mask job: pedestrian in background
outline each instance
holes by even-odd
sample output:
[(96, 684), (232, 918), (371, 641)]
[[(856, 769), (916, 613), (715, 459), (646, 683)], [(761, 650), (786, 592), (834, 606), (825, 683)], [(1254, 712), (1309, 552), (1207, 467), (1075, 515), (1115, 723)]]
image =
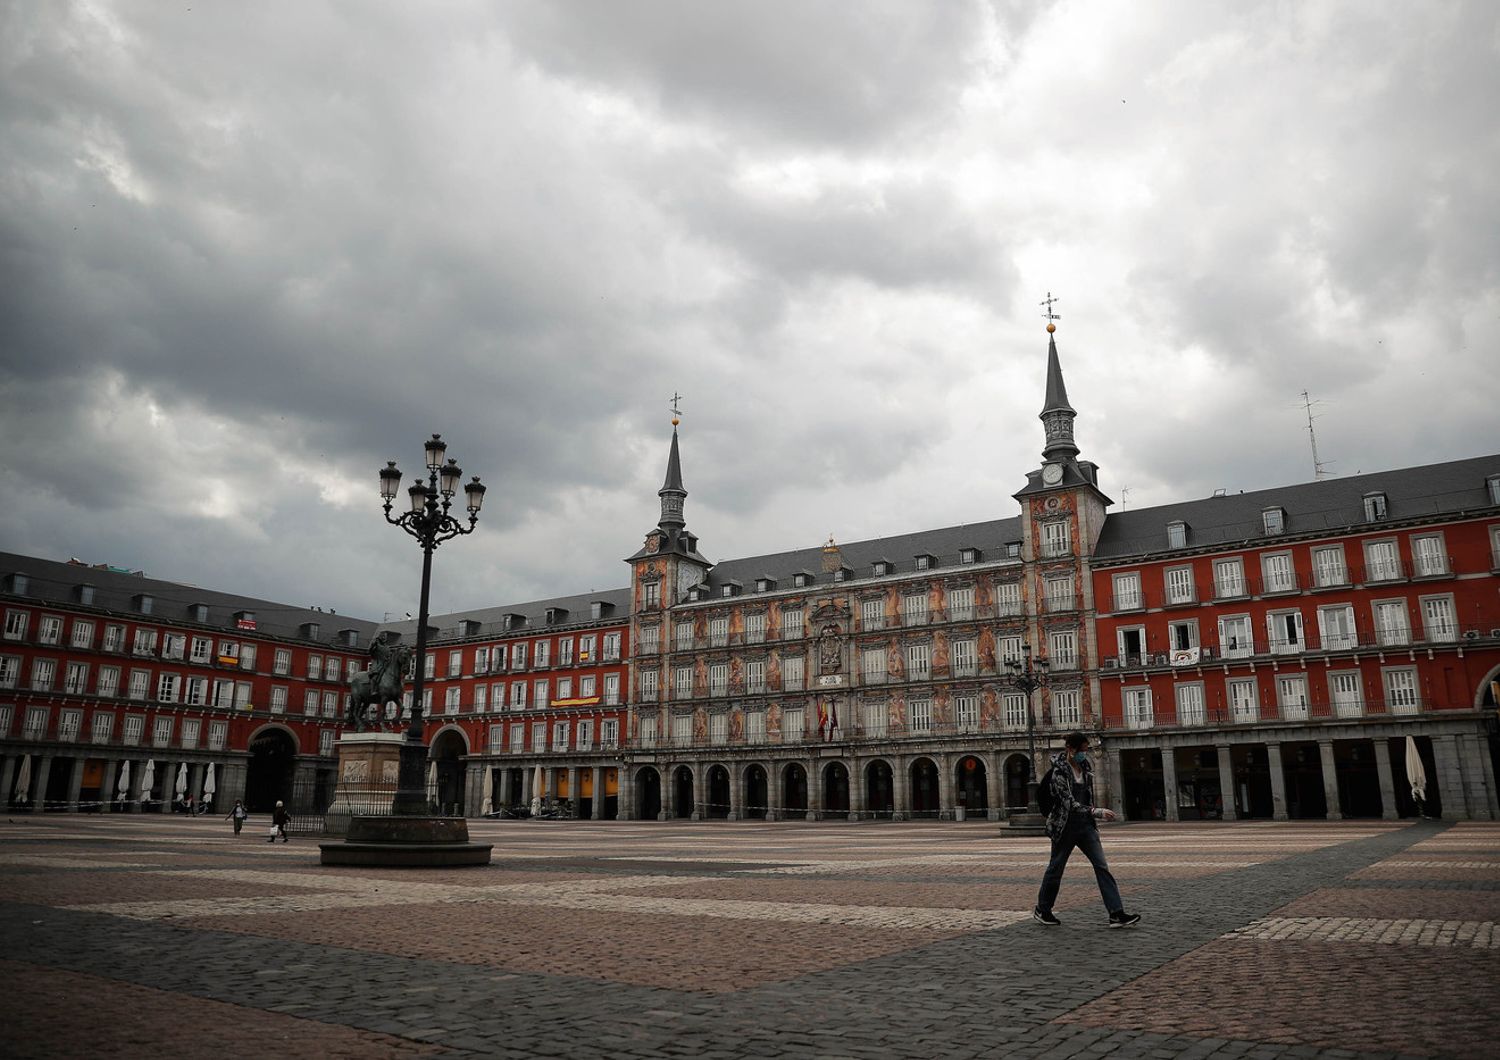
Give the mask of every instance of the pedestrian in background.
[(234, 832), (235, 836), (239, 836), (248, 813), (241, 800), (236, 800), (234, 805), (227, 819), (230, 819), (233, 823)]
[(1088, 757), (1089, 741), (1085, 734), (1076, 730), (1064, 737), (1064, 750), (1054, 757), (1049, 776), (1042, 778), (1051, 785), (1052, 805), (1046, 828), (1051, 844), (1050, 858), (1043, 877), (1032, 919), (1046, 926), (1059, 926), (1061, 922), (1052, 912), (1068, 859), (1075, 847), (1081, 850), (1092, 864), (1100, 894), (1108, 913), (1110, 928), (1132, 927), (1140, 921), (1140, 915), (1125, 912), (1116, 881), (1107, 865), (1097, 827), (1097, 821), (1113, 821), (1116, 815), (1111, 810), (1094, 806), (1093, 769)]

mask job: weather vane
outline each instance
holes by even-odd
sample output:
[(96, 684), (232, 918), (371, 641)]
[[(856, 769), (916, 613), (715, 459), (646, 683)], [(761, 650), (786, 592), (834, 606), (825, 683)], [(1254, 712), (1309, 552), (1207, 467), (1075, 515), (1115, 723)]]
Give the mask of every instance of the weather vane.
[(1045, 311), (1043, 315), (1044, 319), (1048, 320), (1047, 331), (1053, 333), (1056, 329), (1056, 325), (1052, 322), (1060, 319), (1060, 315), (1053, 313), (1052, 309), (1055, 303), (1060, 302), (1060, 298), (1056, 298), (1048, 291), (1046, 299), (1039, 304), (1045, 307)]
[(672, 398), (671, 410), (673, 414), (672, 423), (675, 428), (680, 422), (680, 418), (681, 414), (679, 406), (681, 395), (674, 390)]

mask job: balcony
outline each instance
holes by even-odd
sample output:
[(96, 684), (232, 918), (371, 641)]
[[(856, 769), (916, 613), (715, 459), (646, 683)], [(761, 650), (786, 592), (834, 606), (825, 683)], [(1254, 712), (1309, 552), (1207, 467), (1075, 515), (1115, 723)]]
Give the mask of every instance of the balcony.
[(1446, 708), (1411, 695), (1385, 699), (1355, 699), (1279, 705), (1261, 703), (1238, 706), (1220, 705), (1210, 707), (1194, 706), (1180, 710), (1173, 704), (1156, 704), (1151, 708), (1118, 718), (1106, 718), (1102, 727), (1110, 731), (1165, 731), (1198, 729), (1227, 726), (1259, 726), (1422, 715), (1456, 709), (1453, 705)]

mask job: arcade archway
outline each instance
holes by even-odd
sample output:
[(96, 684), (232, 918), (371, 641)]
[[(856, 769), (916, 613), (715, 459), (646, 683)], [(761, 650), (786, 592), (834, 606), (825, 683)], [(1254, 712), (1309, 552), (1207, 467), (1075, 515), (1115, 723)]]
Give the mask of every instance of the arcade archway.
[(878, 760), (869, 764), (865, 770), (866, 794), (866, 807), (871, 817), (878, 819), (891, 819), (894, 815), (894, 775), (891, 767), (886, 761)]
[(637, 800), (637, 817), (641, 820), (655, 820), (659, 818), (662, 807), (661, 776), (655, 768), (645, 767), (636, 776)]
[(769, 805), (768, 777), (765, 769), (759, 765), (750, 765), (746, 770), (744, 776), (744, 786), (745, 800), (743, 816), (748, 819), (763, 819), (767, 816)]
[(270, 813), (279, 800), (291, 806), (293, 799), (293, 785), (297, 752), (295, 740), (287, 730), (272, 725), (257, 732), (251, 739), (248, 748), (250, 755), (246, 779), (246, 807), (251, 812)]
[(823, 771), (822, 809), (825, 814), (846, 816), (850, 808), (850, 795), (849, 774), (847, 769), (841, 762), (832, 762)]

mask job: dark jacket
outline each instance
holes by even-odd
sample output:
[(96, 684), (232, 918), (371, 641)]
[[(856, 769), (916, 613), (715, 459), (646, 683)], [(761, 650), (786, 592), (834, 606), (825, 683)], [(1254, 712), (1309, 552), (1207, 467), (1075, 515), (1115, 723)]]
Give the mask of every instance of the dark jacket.
[(284, 828), (290, 822), (291, 816), (285, 808), (277, 808), (273, 811), (272, 818), (273, 825)]
[(1049, 837), (1056, 838), (1062, 834), (1070, 816), (1074, 811), (1092, 816), (1094, 809), (1093, 767), (1091, 762), (1086, 761), (1082, 769), (1083, 777), (1082, 781), (1087, 791), (1087, 803), (1081, 803), (1075, 799), (1073, 790), (1074, 774), (1068, 760), (1069, 753), (1066, 749), (1052, 758), (1052, 774), (1053, 808), (1048, 817), (1046, 830)]

